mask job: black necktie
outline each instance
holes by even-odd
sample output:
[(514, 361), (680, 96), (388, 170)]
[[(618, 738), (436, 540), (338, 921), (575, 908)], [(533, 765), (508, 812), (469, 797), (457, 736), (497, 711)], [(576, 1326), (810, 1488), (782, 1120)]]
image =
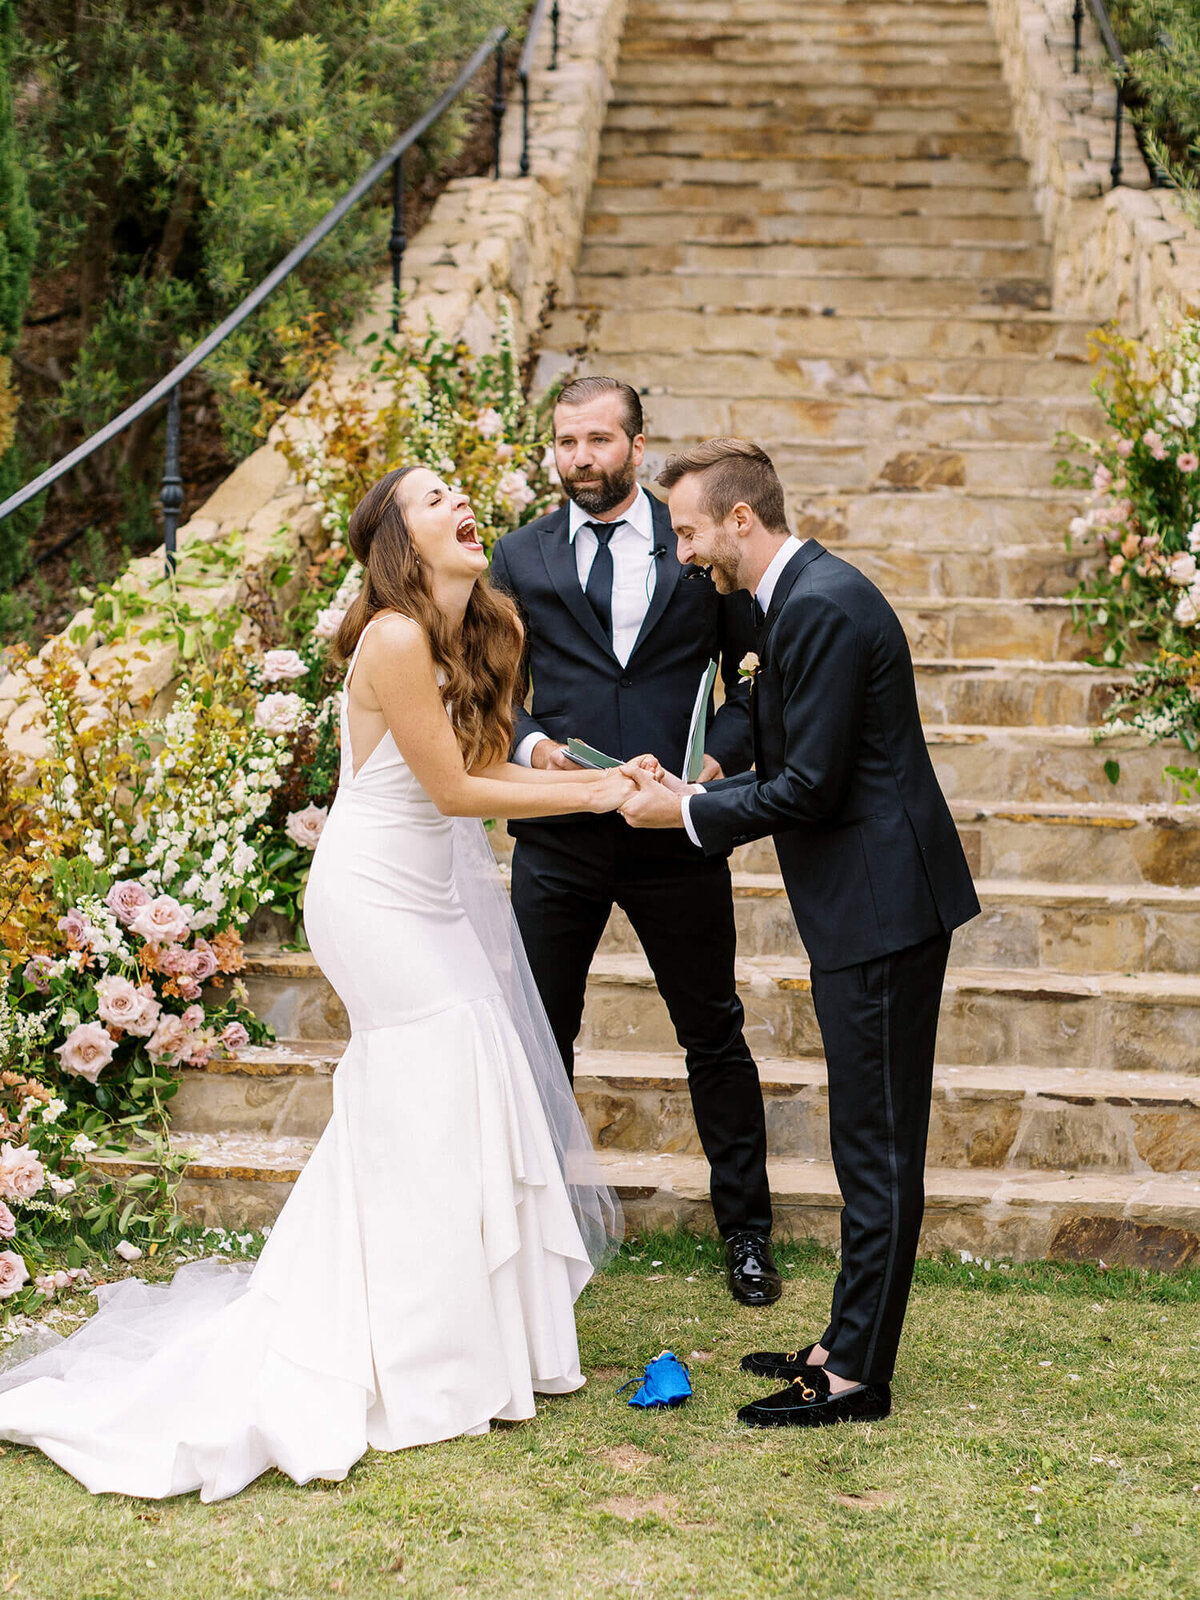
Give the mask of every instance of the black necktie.
[(623, 524), (624, 518), (612, 522), (590, 521), (582, 525), (593, 532), (598, 542), (598, 548), (590, 570), (584, 592), (608, 639), (612, 640), (612, 599), (614, 566), (610, 542), (615, 529)]
[(761, 629), (765, 620), (765, 614), (756, 597), (752, 597), (752, 611), (754, 623), (757, 629)]

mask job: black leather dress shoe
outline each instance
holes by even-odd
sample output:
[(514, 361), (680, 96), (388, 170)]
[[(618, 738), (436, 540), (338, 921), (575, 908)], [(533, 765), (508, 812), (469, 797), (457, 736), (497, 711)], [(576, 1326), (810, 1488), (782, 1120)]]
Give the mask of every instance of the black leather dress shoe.
[(725, 1251), (727, 1283), (733, 1297), (743, 1304), (756, 1307), (770, 1304), (778, 1300), (782, 1291), (782, 1281), (774, 1260), (769, 1239), (765, 1234), (754, 1232), (741, 1232), (731, 1235), (726, 1241)]
[(809, 1359), (814, 1346), (810, 1345), (792, 1352), (756, 1352), (745, 1355), (740, 1362), (741, 1370), (758, 1376), (789, 1381), (815, 1371), (819, 1372), (823, 1370), (820, 1364), (812, 1364)]
[(810, 1369), (809, 1374), (797, 1378), (784, 1390), (742, 1407), (737, 1414), (740, 1421), (754, 1427), (802, 1426), (815, 1427), (845, 1422), (871, 1422), (887, 1418), (891, 1408), (890, 1386), (886, 1383), (862, 1384), (855, 1388), (831, 1396), (827, 1378), (822, 1370)]

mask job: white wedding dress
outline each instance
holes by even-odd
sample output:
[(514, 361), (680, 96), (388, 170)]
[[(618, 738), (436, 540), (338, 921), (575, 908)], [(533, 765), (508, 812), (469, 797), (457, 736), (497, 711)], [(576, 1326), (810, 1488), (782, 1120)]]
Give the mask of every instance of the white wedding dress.
[(342, 1479), (369, 1446), (388, 1451), (488, 1431), (490, 1421), (533, 1418), (536, 1393), (563, 1394), (582, 1386), (572, 1304), (620, 1228), (619, 1211), (590, 1164), (591, 1150), (539, 1003), (481, 824), (443, 818), (419, 786), (388, 733), (355, 773), (343, 693), (341, 785), (311, 866), (304, 922), (315, 957), (350, 1014), (351, 1040), (334, 1076), (332, 1116), (253, 1269), (204, 1261), (184, 1267), (166, 1287), (129, 1282), (99, 1290), (100, 1310), (78, 1333), (0, 1375), (0, 1438), (40, 1448), (91, 1490), (158, 1498), (197, 1490), (206, 1502), (235, 1494), (271, 1466), (297, 1480)]

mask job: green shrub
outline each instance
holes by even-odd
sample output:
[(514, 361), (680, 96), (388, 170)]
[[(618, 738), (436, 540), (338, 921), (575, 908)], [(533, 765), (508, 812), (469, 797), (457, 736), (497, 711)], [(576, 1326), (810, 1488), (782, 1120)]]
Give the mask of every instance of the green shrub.
[(1151, 158), (1170, 184), (1180, 190), (1193, 221), (1200, 225), (1200, 0), (1113, 0), (1111, 7), (1115, 29), (1131, 65), (1130, 97)]

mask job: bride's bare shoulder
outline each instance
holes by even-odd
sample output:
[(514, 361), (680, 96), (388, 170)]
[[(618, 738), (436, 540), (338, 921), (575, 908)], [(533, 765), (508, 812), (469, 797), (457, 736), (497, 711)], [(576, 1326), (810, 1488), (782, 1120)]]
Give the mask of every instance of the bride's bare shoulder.
[(368, 626), (363, 639), (362, 652), (377, 659), (387, 658), (396, 662), (405, 661), (416, 662), (429, 659), (431, 655), (428, 638), (423, 627), (413, 619), (398, 612), (389, 611), (378, 613)]

